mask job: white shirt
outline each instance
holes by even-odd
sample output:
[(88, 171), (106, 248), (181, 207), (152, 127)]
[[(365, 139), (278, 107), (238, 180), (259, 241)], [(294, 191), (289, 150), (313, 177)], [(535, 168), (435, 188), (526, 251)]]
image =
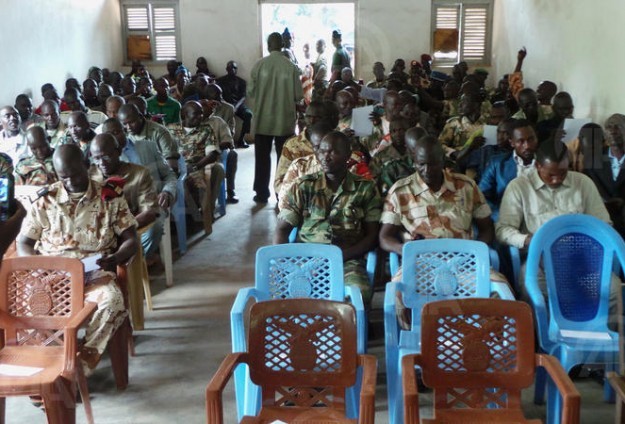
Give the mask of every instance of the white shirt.
[(625, 155), (624, 155), (619, 159), (612, 155), (611, 150), (612, 149), (608, 149), (608, 157), (610, 161), (613, 179), (615, 182), (625, 161)]
[(531, 171), (531, 170), (535, 168), (535, 159), (532, 159), (532, 162), (528, 165), (526, 165), (521, 157), (517, 155), (516, 151), (513, 150), (513, 158), (516, 164), (517, 170), (517, 177), (520, 176), (524, 176), (528, 175)]
[(17, 164), (19, 160), (30, 156), (31, 154), (26, 141), (25, 132), (19, 131), (16, 136), (11, 136), (3, 129), (0, 133), (0, 153), (5, 153), (12, 159), (13, 165)]

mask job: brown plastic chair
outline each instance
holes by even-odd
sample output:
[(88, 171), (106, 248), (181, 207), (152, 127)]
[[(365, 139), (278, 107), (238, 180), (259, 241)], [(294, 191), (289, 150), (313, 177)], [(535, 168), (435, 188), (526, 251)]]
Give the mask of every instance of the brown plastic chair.
[(97, 308), (96, 304), (84, 301), (83, 264), (77, 259), (54, 257), (34, 256), (5, 259), (0, 270), (0, 326), (4, 332), (4, 345), (0, 352), (0, 364), (42, 368), (43, 370), (31, 376), (20, 377), (0, 375), (0, 407), (1, 411), (0, 420), (4, 422), (5, 396), (27, 395), (43, 397), (48, 423), (71, 424), (75, 422), (76, 385), (79, 388), (89, 423), (94, 423), (86, 380), (77, 356), (77, 331)]
[(615, 391), (617, 396), (616, 403), (615, 423), (625, 424), (625, 412), (624, 414), (625, 401), (625, 345), (624, 347), (625, 340), (623, 320), (624, 313), (623, 300), (623, 296), (617, 296), (617, 305), (618, 309), (617, 314), (619, 318), (617, 322), (618, 326), (619, 340), (619, 374), (610, 371), (607, 375), (609, 383)]
[[(555, 383), (563, 398), (562, 423), (575, 424), (580, 422), (580, 395), (558, 361), (552, 356), (535, 353), (533, 317), (530, 306), (523, 302), (496, 299), (466, 298), (468, 299), (433, 302), (426, 305), (422, 313), (422, 350), (420, 354), (405, 356), (402, 361), (402, 379), (404, 395), (404, 424), (427, 423), (540, 423), (540, 420), (525, 420), (521, 408), (521, 390), (533, 384), (536, 366), (544, 367)], [(415, 366), (420, 366), (424, 385), (434, 389), (434, 418), (420, 420)]]
[[(368, 424), (374, 421), (374, 399), (377, 367), (375, 356), (356, 354), (356, 321), (354, 308), (346, 303), (314, 299), (290, 299), (266, 301), (254, 304), (250, 311), (249, 352), (228, 354), (206, 388), (207, 420), (209, 424), (223, 424), (222, 392), (237, 365), (244, 363), (249, 364), (251, 380), (262, 388), (262, 406), (258, 417), (244, 417), (240, 423), (270, 423), (276, 420), (292, 423), (355, 423)], [(345, 418), (345, 388), (355, 385), (358, 365), (364, 368), (358, 421)]]

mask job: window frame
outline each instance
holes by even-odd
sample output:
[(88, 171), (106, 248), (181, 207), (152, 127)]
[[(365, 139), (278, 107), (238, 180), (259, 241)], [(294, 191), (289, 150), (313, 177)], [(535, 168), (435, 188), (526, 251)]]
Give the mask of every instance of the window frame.
[[(132, 62), (128, 57), (128, 36), (134, 34), (140, 34), (144, 33), (149, 36), (151, 43), (152, 60), (140, 61), (144, 64), (153, 65), (160, 65), (165, 64), (170, 60), (176, 60), (180, 61), (182, 56), (181, 45), (181, 33), (179, 0), (120, 0), (120, 8), (122, 32), (122, 38), (123, 60), (125, 66), (130, 66)], [(176, 58), (157, 59), (157, 51), (156, 40), (157, 32), (154, 26), (154, 8), (172, 8), (174, 11), (174, 25), (173, 34), (175, 38)], [(129, 30), (128, 23), (127, 8), (137, 8), (145, 6), (148, 10), (148, 27), (146, 31), (134, 30)]]
[[(437, 9), (447, 7), (459, 7), (458, 22), (459, 39), (458, 42), (458, 57), (455, 59), (439, 59), (433, 58), (433, 65), (440, 67), (451, 67), (455, 64), (461, 61), (466, 61), (468, 64), (490, 66), (492, 59), (493, 16), (494, 0), (432, 0), (431, 19), (431, 46), (432, 54), (434, 57), (434, 35), (436, 30), (437, 18)], [(481, 59), (466, 59), (464, 56), (464, 46), (465, 34), (464, 30), (465, 10), (474, 7), (478, 7), (486, 9), (486, 23), (484, 45), (484, 53)]]

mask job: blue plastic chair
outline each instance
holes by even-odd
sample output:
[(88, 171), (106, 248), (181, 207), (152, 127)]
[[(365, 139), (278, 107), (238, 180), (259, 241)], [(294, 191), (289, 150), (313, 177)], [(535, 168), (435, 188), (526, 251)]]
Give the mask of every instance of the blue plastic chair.
[[(402, 282), (389, 282), (386, 287), (384, 306), (387, 384), (390, 424), (400, 424), (403, 420), (403, 399), (401, 375), (401, 362), (403, 355), (420, 353), (421, 332), (420, 328), (421, 312), (425, 304), (432, 301), (470, 297), (489, 298), (492, 292), (496, 292), (502, 300), (515, 300), (513, 295), (506, 283), (490, 281), (490, 270), (489, 247), (483, 242), (470, 240), (448, 239), (431, 239), (407, 242), (403, 245), (402, 256)], [(411, 309), (411, 330), (400, 330), (396, 315), (396, 293), (401, 292), (404, 305)]]
[[(564, 215), (548, 221), (536, 232), (530, 243), (526, 265), (525, 284), (534, 311), (540, 348), (545, 352), (558, 358), (567, 372), (575, 365), (585, 363), (604, 363), (607, 371), (616, 369), (618, 361), (618, 334), (608, 328), (610, 286), (615, 260), (621, 268), (625, 263), (625, 244), (620, 236), (612, 227), (598, 219), (587, 215)], [(561, 399), (550, 380), (548, 389), (547, 423), (559, 423), (561, 414)], [(542, 371), (537, 374), (535, 389), (535, 403), (541, 403), (544, 398), (546, 374)], [(537, 278), (541, 261), (545, 275), (549, 302), (548, 309)], [(613, 400), (614, 393), (606, 380), (604, 391), (605, 400)]]
[(179, 251), (181, 255), (187, 252), (186, 216), (185, 191), (185, 182), (187, 175), (187, 170), (186, 163), (182, 155), (181, 155), (178, 161), (179, 171), (179, 175), (177, 183), (177, 190), (176, 200), (171, 210), (171, 213), (174, 219), (177, 234)]
[[(268, 300), (306, 297), (339, 301), (349, 298), (356, 311), (357, 336), (357, 350), (359, 354), (365, 354), (366, 317), (361, 294), (357, 287), (345, 286), (343, 282), (343, 261), (341, 249), (333, 245), (310, 243), (293, 243), (262, 247), (257, 251), (255, 270), (255, 287), (241, 289), (238, 293), (231, 311), (232, 339), (233, 352), (247, 352), (247, 345), (244, 323), (244, 314), (251, 301), (264, 301)], [(260, 409), (261, 403), (259, 387), (250, 382), (248, 367), (240, 366), (235, 371), (235, 386), (237, 409), (239, 420), (245, 415), (256, 415)], [(358, 385), (348, 390), (347, 415), (352, 418), (358, 417)]]

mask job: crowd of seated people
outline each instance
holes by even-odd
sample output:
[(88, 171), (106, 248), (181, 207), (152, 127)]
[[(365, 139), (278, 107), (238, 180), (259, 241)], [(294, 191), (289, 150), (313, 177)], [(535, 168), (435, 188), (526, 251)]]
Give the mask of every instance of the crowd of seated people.
[[(374, 79), (366, 86), (356, 83), (351, 69), (333, 72), (335, 77), (325, 90), (313, 90), (304, 115), (304, 128), (284, 144), (274, 182), (279, 207), (275, 243), (285, 243), (293, 229), (298, 229), (297, 241), (334, 244), (341, 248), (345, 263), (345, 283), (359, 287), (367, 301), (373, 296), (364, 261), (366, 253), (377, 248), (400, 254), (405, 241), (435, 238), (478, 239), (493, 247), (510, 246), (526, 249), (538, 228), (552, 217), (569, 213), (588, 213), (614, 225), (623, 235), (625, 230), (625, 116), (616, 114), (607, 119), (604, 132), (598, 124), (586, 125), (575, 140), (564, 145), (564, 120), (573, 116), (573, 96), (545, 80), (535, 90), (524, 86), (522, 68), (527, 52), (522, 49), (514, 71), (501, 77), (495, 89), (486, 88), (487, 71), (479, 68), (470, 72), (464, 61), (454, 66), (452, 76), (432, 70), (429, 54), (411, 62), (407, 73), (405, 60), (398, 59), (387, 76), (382, 62), (373, 64)], [(82, 86), (73, 78), (68, 79), (61, 99), (52, 83), (42, 86), (43, 103), (34, 110), (30, 98), (20, 93), (13, 105), (0, 108), (0, 170), (14, 172), (17, 184), (50, 186), (29, 213), (17, 242), (19, 254), (41, 253), (83, 257), (99, 250), (104, 271), (130, 258), (137, 246), (136, 227), (155, 223), (140, 241), (149, 260), (155, 256), (167, 212), (176, 199), (176, 181), (181, 157), (186, 162), (188, 195), (201, 209), (204, 232), (211, 234), (218, 188), (226, 179), (228, 203), (238, 203), (234, 186), (237, 158), (235, 148), (246, 148), (252, 115), (245, 103), (245, 81), (237, 76), (237, 62), (229, 61), (225, 75), (219, 78), (209, 72), (206, 59), (198, 58), (194, 76), (181, 62), (169, 61), (166, 74), (156, 79), (138, 62), (128, 75), (91, 68)], [(85, 346), (91, 350), (85, 354), (90, 370), (96, 364), (106, 339), (123, 316), (115, 292), (104, 275), (96, 284), (106, 288), (108, 314), (93, 320), (108, 320), (112, 326)], [(89, 222), (94, 210), (79, 211), (90, 202), (111, 226), (105, 228), (86, 226), (85, 240), (60, 240), (57, 232)], [(371, 135), (357, 137), (351, 126), (354, 107), (375, 101)], [(67, 208), (67, 216), (57, 229), (48, 225), (51, 214)], [(496, 139), (487, 140), (485, 125), (497, 127)], [(102, 187), (114, 186), (110, 201), (101, 195)], [(235, 115), (243, 120), (242, 130), (235, 136)], [(100, 237), (106, 237), (107, 243), (93, 244)], [(313, 76), (314, 86), (326, 87)]]

